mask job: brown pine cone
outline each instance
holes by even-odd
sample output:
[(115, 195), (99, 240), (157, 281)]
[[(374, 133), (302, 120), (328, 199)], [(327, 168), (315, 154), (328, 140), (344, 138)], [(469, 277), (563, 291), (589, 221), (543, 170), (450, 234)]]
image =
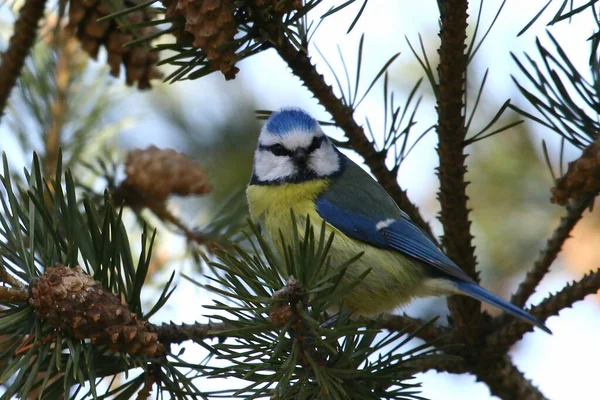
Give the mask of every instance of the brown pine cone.
[(210, 192), (211, 187), (204, 172), (184, 154), (171, 149), (162, 149), (152, 146), (146, 149), (137, 149), (130, 152), (127, 157), (125, 165), (127, 177), (125, 182), (129, 186), (134, 188), (146, 198), (155, 201), (163, 201), (173, 194), (184, 196), (205, 194)]
[(47, 268), (44, 274), (31, 284), (31, 297), (29, 301), (40, 318), (47, 321), (54, 327), (71, 335), (76, 339), (91, 339), (92, 343), (100, 345), (107, 345), (114, 352), (121, 351), (134, 355), (158, 356), (164, 353), (164, 346), (158, 342), (158, 336), (153, 326), (146, 321), (140, 319), (138, 315), (129, 311), (127, 305), (121, 303), (118, 296), (104, 289), (100, 282), (96, 281), (90, 276), (84, 273), (80, 267), (70, 268), (63, 265), (58, 265), (53, 268)]
[[(163, 0), (166, 10), (166, 18), (182, 16), (185, 20), (185, 31), (193, 36), (193, 46), (202, 50), (206, 55), (213, 70), (220, 70), (227, 80), (234, 79), (239, 70), (235, 65), (237, 59), (234, 48), (225, 46), (233, 40), (238, 30), (234, 17), (235, 7), (234, 0)], [(186, 37), (182, 35), (176, 36), (180, 40)]]
[(272, 324), (276, 326), (282, 326), (286, 324), (290, 321), (293, 316), (294, 312), (291, 305), (287, 304), (282, 304), (273, 308), (269, 313), (269, 318)]
[[(233, 41), (238, 30), (234, 15), (236, 10), (236, 0), (161, 0), (166, 9), (165, 18), (181, 18), (185, 21), (184, 30), (173, 34), (179, 43), (191, 41), (193, 46), (201, 49), (206, 56), (212, 69), (221, 71), (227, 80), (234, 79), (239, 70), (235, 65), (237, 61), (236, 49), (228, 45)], [(246, 5), (251, 6), (250, 9), (257, 7), (262, 8), (271, 7), (275, 13), (280, 15), (295, 10), (299, 10), (302, 6), (302, 0), (281, 1), (277, 0), (254, 0), (253, 4), (248, 1)]]
[[(98, 20), (112, 12), (99, 0), (71, 0), (69, 8), (69, 22), (66, 28), (81, 41), (83, 49), (92, 57), (96, 59), (101, 45), (106, 48), (108, 53), (107, 62), (111, 68), (110, 73), (117, 78), (120, 74), (121, 65), (125, 66), (126, 82), (129, 86), (137, 83), (139, 89), (147, 89), (151, 87), (150, 80), (163, 78), (163, 74), (157, 69), (158, 56), (156, 52), (152, 52), (143, 45), (123, 47), (126, 43), (134, 39), (133, 35), (128, 32), (121, 31), (117, 26), (116, 20), (109, 20), (98, 22)], [(141, 9), (128, 14), (125, 18), (130, 23), (138, 23), (150, 21), (151, 17), (147, 9)], [(142, 37), (155, 33), (157, 29), (153, 27), (138, 28), (138, 34)]]

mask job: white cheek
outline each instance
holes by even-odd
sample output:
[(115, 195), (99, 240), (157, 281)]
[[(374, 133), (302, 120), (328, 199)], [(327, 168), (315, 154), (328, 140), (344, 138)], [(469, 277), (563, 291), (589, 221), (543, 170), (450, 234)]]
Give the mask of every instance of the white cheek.
[(294, 165), (289, 157), (276, 156), (268, 151), (264, 151), (258, 150), (255, 156), (254, 173), (260, 181), (273, 181), (294, 175), (295, 169)]
[(309, 167), (319, 176), (325, 176), (330, 175), (338, 171), (340, 167), (340, 163), (339, 156), (331, 145), (325, 141), (322, 146), (313, 153), (309, 162)]

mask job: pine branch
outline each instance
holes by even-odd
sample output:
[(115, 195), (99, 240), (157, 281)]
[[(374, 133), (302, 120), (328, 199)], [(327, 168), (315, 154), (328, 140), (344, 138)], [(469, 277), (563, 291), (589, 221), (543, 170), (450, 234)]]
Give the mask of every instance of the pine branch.
[(29, 298), (29, 295), (26, 290), (19, 288), (12, 288), (0, 287), (0, 302), (27, 302)]
[[(218, 246), (216, 242), (208, 238), (204, 233), (191, 229), (179, 217), (174, 215), (168, 210), (166, 200), (173, 195), (187, 196), (196, 195), (204, 195), (213, 190), (204, 171), (184, 154), (170, 149), (162, 149), (152, 146), (146, 149), (135, 149), (128, 154), (125, 164), (127, 178), (120, 183), (118, 187), (112, 187), (111, 195), (115, 204), (128, 206), (142, 218), (139, 213), (142, 209), (148, 209), (164, 223), (175, 226), (188, 241), (214, 248)], [(113, 175), (114, 171), (110, 172), (106, 171), (106, 175)], [(109, 181), (115, 181), (112, 177)]]
[[(558, 314), (562, 309), (572, 306), (576, 302), (581, 300), (587, 295), (596, 293), (600, 288), (600, 270), (585, 275), (580, 281), (574, 282), (568, 285), (559, 292), (549, 296), (543, 301), (529, 310), (532, 315), (544, 321), (550, 317)], [(497, 351), (505, 351), (522, 338), (525, 334), (533, 329), (531, 325), (515, 320), (514, 320), (487, 338), (487, 345)]]
[[(157, 334), (157, 343), (167, 344), (180, 343), (190, 340), (198, 342), (217, 337), (223, 336), (219, 333), (233, 328), (231, 325), (223, 323), (213, 324), (201, 324), (197, 323), (189, 325), (185, 324), (177, 325), (173, 323), (157, 326), (151, 323), (145, 322), (148, 330)], [(29, 303), (36, 304), (39, 302), (38, 295), (38, 287), (31, 292), (24, 288), (12, 288), (0, 287), (0, 302), (23, 303)], [(74, 303), (68, 306), (62, 305), (63, 308), (70, 310), (77, 309), (77, 305)], [(112, 295), (103, 293), (104, 299)], [(114, 307), (114, 305), (110, 305), (105, 302), (106, 307)], [(98, 320), (98, 325), (101, 325), (102, 321)], [(24, 349), (19, 352), (23, 352), (28, 349)], [(81, 301), (79, 298), (74, 302)], [(80, 311), (76, 311), (77, 316)], [(75, 333), (77, 328), (73, 328)], [(48, 271), (54, 271), (53, 268)], [(85, 274), (80, 276), (86, 277)], [(56, 340), (55, 336), (52, 340)]]
[[(471, 240), (468, 200), (465, 177), (466, 170), (464, 148), (466, 133), (464, 109), (464, 101), (468, 58), (466, 52), (467, 0), (455, 0), (443, 1), (439, 0), (438, 4), (440, 9), (440, 32), (441, 44), (439, 50), (440, 62), (438, 66), (439, 82), (437, 93), (438, 122), (437, 131), (439, 139), (438, 153), (440, 161), (438, 173), (440, 181), (440, 190), (438, 196), (441, 206), (440, 220), (445, 228), (442, 243), (447, 255), (459, 265), (468, 274), (477, 280), (476, 261)], [(463, 337), (474, 337), (480, 313), (480, 304), (470, 298), (458, 297), (449, 298), (449, 306), (453, 316), (454, 322)]]
[(432, 324), (427, 325), (427, 321), (413, 318), (405, 315), (388, 315), (381, 319), (375, 322), (375, 327), (378, 329), (385, 329), (391, 331), (402, 331), (404, 330), (410, 333), (416, 333), (416, 336), (426, 341), (430, 341), (439, 340), (441, 336), (450, 333), (449, 329), (442, 327), (435, 326)]
[(323, 76), (319, 74), (306, 53), (294, 47), (286, 37), (274, 43), (278, 53), (291, 69), (293, 74), (300, 78), (303, 83), (331, 115), (336, 124), (343, 130), (348, 138), (348, 143), (357, 153), (361, 155), (378, 181), (386, 190), (396, 202), (400, 208), (408, 214), (412, 220), (432, 238), (435, 238), (429, 225), (422, 217), (418, 209), (408, 198), (406, 191), (402, 190), (397, 181), (397, 176), (389, 170), (385, 164), (386, 152), (377, 152), (372, 144), (368, 139), (362, 127), (356, 123), (353, 117), (353, 108), (343, 104), (333, 91), (332, 87), (326, 83)]
[(551, 191), (552, 195), (551, 201), (556, 204), (565, 205), (569, 200), (578, 198), (586, 194), (591, 194), (594, 198), (600, 191), (600, 134), (594, 142), (585, 148), (581, 156), (576, 160), (569, 163), (567, 171), (564, 176), (558, 179), (555, 186)]
[(9, 42), (9, 47), (2, 57), (2, 63), (0, 66), (0, 120), (3, 115), (10, 94), (17, 81), (25, 62), (27, 56), (35, 41), (39, 22), (43, 16), (45, 9), (46, 0), (26, 0), (23, 6), (20, 10), (18, 18), (14, 25), (14, 32)]
[(219, 333), (233, 328), (231, 326), (225, 323), (211, 324), (213, 323), (203, 324), (198, 323), (190, 324), (176, 324), (172, 323), (156, 326), (156, 330), (158, 334), (159, 341), (162, 343), (167, 344), (181, 343), (190, 340), (197, 342), (201, 342), (207, 339), (218, 338), (224, 337)]
[(212, 249), (219, 245), (215, 242), (209, 240), (200, 232), (195, 231), (187, 227), (182, 221), (168, 210), (165, 204), (151, 200), (145, 199), (146, 205), (163, 223), (170, 223), (177, 227), (186, 238), (186, 239), (199, 245), (205, 245)]
[(546, 398), (531, 381), (527, 379), (519, 369), (513, 365), (509, 357), (505, 356), (499, 363), (487, 368), (482, 368), (476, 375), (478, 381), (482, 381), (488, 385), (490, 390), (493, 395), (503, 399), (536, 400), (544, 400)]
[(544, 249), (542, 249), (537, 258), (532, 269), (528, 272), (526, 277), (512, 297), (511, 302), (519, 307), (523, 307), (528, 299), (534, 292), (540, 282), (548, 272), (551, 265), (561, 250), (564, 243), (570, 236), (570, 232), (581, 218), (586, 209), (590, 207), (594, 199), (593, 195), (584, 194), (577, 199), (570, 202), (566, 208), (566, 214), (560, 220), (559, 224), (549, 238)]
[[(597, 111), (600, 98), (596, 89), (598, 80), (597, 65), (593, 43), (590, 59), (590, 70), (582, 73), (574, 65), (567, 53), (553, 35), (548, 32), (548, 37), (554, 49), (545, 48), (540, 39), (536, 39), (536, 46), (539, 53), (538, 61), (526, 53), (523, 62), (513, 54), (513, 58), (521, 72), (520, 80), (529, 81), (526, 86), (519, 82), (518, 78), (513, 76), (513, 81), (526, 99), (537, 111), (535, 115), (514, 106), (510, 106), (523, 116), (540, 124), (555, 132), (563, 139), (568, 141), (576, 147), (583, 149), (596, 139), (600, 130), (600, 125), (597, 119)], [(587, 78), (591, 72), (592, 80)], [(593, 36), (590, 40), (594, 42)]]
[(469, 373), (469, 370), (462, 360), (458, 358), (455, 359), (425, 358), (424, 359), (408, 360), (403, 364), (408, 368), (413, 369), (414, 373), (423, 373), (432, 370), (438, 372), (444, 372), (456, 374), (460, 374)]
[[(60, 398), (72, 388), (83, 398), (97, 397), (96, 390), (101, 381), (136, 368), (149, 369), (148, 356), (161, 370), (159, 386), (171, 393), (187, 385), (186, 390), (196, 392), (177, 371), (183, 364), (173, 365), (165, 358), (170, 355), (158, 341), (158, 336), (148, 319), (166, 303), (172, 292), (167, 284), (148, 313), (142, 313), (140, 294), (149, 269), (152, 239), (143, 231), (139, 257), (134, 259), (121, 214), (112, 207), (107, 195), (101, 205), (93, 205), (89, 199), (81, 199), (70, 171), (62, 172), (62, 160), (59, 152), (55, 179), (45, 177), (40, 159), (35, 155), (31, 172), (24, 170), (25, 182), (10, 173), (6, 156), (3, 160), (4, 170), (0, 177), (4, 192), (0, 209), (0, 228), (2, 264), (6, 270), (1, 277), (10, 288), (2, 287), (2, 312), (0, 316), (0, 335), (13, 337), (8, 346), (0, 346), (0, 361), (4, 364), (1, 370), (6, 398), (24, 398), (39, 388), (47, 398)], [(143, 382), (135, 378), (114, 390), (142, 387)], [(14, 281), (27, 282), (28, 288)], [(77, 267), (80, 262), (86, 270)]]
[(142, 400), (150, 398), (152, 390), (152, 387), (157, 383), (157, 379), (155, 375), (150, 373), (145, 373), (144, 376), (144, 383), (143, 387), (139, 390), (136, 396), (136, 400)]
[(69, 87), (72, 77), (72, 72), (70, 62), (75, 55), (77, 49), (76, 42), (66, 35), (66, 32), (61, 31), (54, 40), (60, 48), (54, 73), (56, 85), (56, 96), (53, 101), (50, 110), (52, 120), (45, 139), (45, 172), (49, 175), (55, 171), (59, 150), (61, 143), (61, 135), (66, 119), (69, 107)]
[[(325, 222), (318, 231), (307, 217), (298, 219), (292, 216), (292, 224), (302, 233), (293, 236), (291, 243), (283, 242), (284, 255), (280, 258), (275, 255), (271, 240), (260, 234), (254, 224), (249, 226), (249, 236), (255, 243), (253, 253), (262, 253), (263, 257), (255, 257), (237, 245), (232, 252), (217, 251), (215, 261), (209, 264), (222, 271), (205, 288), (230, 300), (227, 304), (217, 299), (209, 308), (218, 312), (210, 317), (235, 326), (225, 333), (232, 339), (214, 344), (204, 343), (220, 360), (229, 361), (229, 365), (207, 369), (205, 377), (238, 378), (244, 386), (221, 391), (221, 395), (261, 397), (276, 397), (284, 399), (309, 398), (375, 399), (386, 398), (413, 398), (412, 386), (405, 381), (412, 378), (413, 368), (404, 368), (404, 363), (422, 358), (440, 358), (439, 353), (432, 343), (425, 343), (406, 352), (401, 350), (415, 337), (406, 330), (384, 333), (351, 319), (348, 313), (340, 313), (332, 323), (328, 316), (328, 310), (339, 307), (343, 298), (366, 275), (346, 277), (346, 271), (359, 256), (354, 257), (339, 265), (332, 265), (329, 253), (334, 237), (327, 234)], [(450, 357), (440, 355), (444, 360)]]
[[(229, 325), (224, 323), (211, 324), (213, 323), (204, 324), (196, 323), (191, 325), (183, 323), (178, 325), (171, 322), (170, 324), (163, 324), (159, 326), (149, 325), (153, 327), (158, 335), (158, 342), (166, 344), (181, 343), (190, 340), (197, 342), (217, 337), (221, 337), (220, 332), (233, 328)], [(30, 293), (23, 288), (12, 288), (0, 287), (0, 302), (28, 302), (36, 298), (30, 297)]]

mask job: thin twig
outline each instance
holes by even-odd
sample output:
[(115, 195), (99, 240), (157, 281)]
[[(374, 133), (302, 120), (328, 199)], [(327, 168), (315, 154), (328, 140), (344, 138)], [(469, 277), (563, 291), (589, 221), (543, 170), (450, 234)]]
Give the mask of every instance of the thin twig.
[(23, 354), (29, 351), (32, 347), (37, 347), (43, 344), (55, 342), (57, 336), (56, 332), (46, 335), (40, 339), (36, 339), (36, 335), (29, 335), (24, 338), (19, 346), (14, 350), (13, 354), (16, 356)]
[(566, 210), (566, 214), (561, 218), (559, 223), (547, 241), (545, 247), (540, 252), (532, 268), (527, 274), (526, 278), (519, 286), (516, 292), (511, 298), (511, 302), (519, 307), (523, 307), (526, 303), (530, 296), (534, 293), (536, 288), (548, 271), (551, 265), (561, 250), (564, 243), (570, 236), (570, 232), (581, 218), (586, 209), (592, 204), (595, 196), (585, 194), (567, 204)]
[[(532, 315), (543, 321), (552, 316), (557, 315), (563, 309), (571, 306), (576, 302), (581, 300), (587, 295), (596, 293), (600, 288), (600, 270), (585, 275), (580, 281), (569, 284), (558, 293), (548, 296), (544, 301), (528, 310)], [(533, 330), (532, 326), (518, 320), (513, 320), (491, 335), (486, 339), (487, 347), (492, 348), (496, 351), (504, 351), (509, 348), (523, 337), (528, 332)]]
[(492, 394), (502, 399), (537, 400), (543, 400), (547, 399), (537, 388), (531, 381), (527, 379), (519, 369), (513, 364), (508, 356), (504, 356), (500, 363), (495, 363), (481, 369), (477, 374), (477, 380), (485, 382), (488, 386)]
[(375, 327), (378, 329), (385, 329), (391, 331), (400, 331), (405, 330), (409, 333), (413, 333), (417, 331), (417, 337), (427, 342), (438, 340), (444, 335), (450, 333), (450, 330), (447, 328), (435, 326), (431, 324), (423, 328), (427, 323), (427, 321), (410, 317), (405, 314), (403, 315), (387, 315), (383, 318), (380, 319), (375, 322)]
[(17, 81), (25, 62), (27, 56), (36, 39), (38, 26), (39, 22), (43, 16), (45, 9), (46, 0), (26, 0), (19, 12), (19, 16), (14, 25), (14, 33), (10, 39), (8, 48), (2, 57), (2, 63), (0, 66), (0, 120), (3, 115), (10, 94)]
[(232, 329), (233, 327), (224, 323), (211, 324), (213, 323), (203, 324), (198, 323), (192, 324), (175, 324), (171, 322), (170, 324), (163, 324), (156, 327), (159, 342), (166, 344), (181, 343), (190, 340), (197, 342), (201, 342), (205, 340), (220, 337), (220, 332)]
[(285, 37), (274, 43), (280, 57), (285, 61), (292, 71), (312, 93), (319, 102), (331, 115), (336, 125), (342, 129), (348, 138), (348, 143), (354, 151), (361, 155), (378, 181), (396, 202), (401, 209), (409, 215), (412, 220), (435, 240), (431, 228), (421, 215), (417, 207), (409, 200), (406, 191), (402, 190), (397, 181), (397, 176), (387, 168), (385, 163), (386, 153), (376, 151), (373, 144), (368, 139), (362, 127), (356, 123), (353, 117), (354, 109), (342, 103), (340, 99), (335, 95), (331, 86), (326, 83), (323, 76), (319, 74), (306, 53), (295, 48)]
[(155, 200), (146, 195), (135, 187), (127, 183), (127, 181), (123, 181), (112, 193), (115, 204), (121, 204), (129, 206), (137, 213), (144, 208), (148, 209), (164, 223), (169, 223), (180, 229), (181, 233), (188, 240), (196, 243), (200, 245), (205, 245), (209, 248), (215, 248), (220, 246), (216, 242), (208, 240), (205, 236), (198, 232), (193, 231), (168, 210), (164, 202)]
[(469, 371), (463, 361), (458, 358), (448, 359), (444, 359), (442, 355), (435, 355), (429, 358), (418, 358), (414, 360), (409, 359), (403, 362), (401, 367), (411, 369), (413, 373), (422, 373), (431, 370), (438, 372), (444, 372), (458, 374), (468, 373)]
[(187, 239), (191, 240), (196, 241), (200, 244), (204, 244), (204, 242), (197, 238), (194, 232), (189, 229), (189, 228), (167, 209), (164, 203), (158, 202), (147, 201), (146, 205), (160, 220), (164, 222), (168, 222), (180, 229)]
[(149, 398), (151, 395), (153, 386), (157, 383), (158, 379), (157, 379), (156, 375), (150, 372), (146, 372), (144, 378), (144, 384), (142, 388), (137, 392), (136, 400), (143, 400)]
[(29, 298), (29, 293), (22, 288), (14, 288), (0, 287), (0, 302), (27, 302)]
[[(465, 83), (468, 60), (466, 52), (467, 0), (450, 0), (438, 2), (440, 13), (440, 32), (441, 44), (439, 50), (440, 62), (438, 66), (439, 82), (437, 93), (438, 125), (437, 130), (439, 141), (438, 152), (440, 163), (438, 172), (440, 183), (440, 190), (438, 196), (441, 206), (440, 220), (445, 228), (442, 243), (449, 257), (474, 279), (479, 279), (475, 268), (476, 262), (470, 229), (469, 211), (467, 201), (465, 174), (466, 170), (464, 148), (466, 133), (464, 109)], [(476, 337), (480, 308), (479, 303), (469, 298), (451, 297), (449, 303), (455, 325), (464, 338), (472, 338)]]
[(194, 231), (189, 228), (166, 208), (164, 203), (149, 201), (145, 204), (163, 223), (168, 222), (180, 229), (182, 234), (186, 237), (186, 239), (199, 245), (204, 245), (213, 250), (217, 248), (222, 247), (217, 242), (209, 240), (202, 234)]

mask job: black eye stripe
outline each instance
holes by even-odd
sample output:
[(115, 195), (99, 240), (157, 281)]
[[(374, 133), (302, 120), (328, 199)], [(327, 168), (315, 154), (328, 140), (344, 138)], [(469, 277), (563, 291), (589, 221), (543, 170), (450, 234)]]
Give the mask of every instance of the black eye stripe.
[(311, 153), (317, 150), (321, 145), (325, 138), (325, 136), (322, 136), (318, 137), (314, 137), (310, 145), (307, 150), (308, 153)]
[(275, 155), (278, 156), (292, 156), (293, 152), (287, 149), (283, 146), (282, 145), (277, 143), (278, 144), (268, 145), (264, 145), (260, 144), (258, 149), (269, 151)]
[[(291, 156), (295, 155), (293, 151), (286, 148), (282, 145), (278, 143), (275, 144), (267, 145), (259, 144), (258, 148), (262, 150), (268, 151), (272, 153), (277, 156)], [(310, 145), (306, 150), (309, 154), (315, 151), (320, 148), (326, 136), (321, 136), (319, 137), (314, 137)]]

